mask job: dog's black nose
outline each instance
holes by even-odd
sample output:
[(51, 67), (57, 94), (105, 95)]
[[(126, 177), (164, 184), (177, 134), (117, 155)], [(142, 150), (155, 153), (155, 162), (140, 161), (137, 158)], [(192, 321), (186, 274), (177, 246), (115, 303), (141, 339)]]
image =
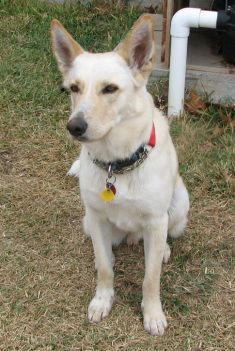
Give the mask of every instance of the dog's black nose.
[(73, 117), (67, 124), (67, 128), (71, 135), (77, 137), (82, 136), (85, 132), (87, 129), (88, 125), (84, 119), (85, 118), (79, 117)]

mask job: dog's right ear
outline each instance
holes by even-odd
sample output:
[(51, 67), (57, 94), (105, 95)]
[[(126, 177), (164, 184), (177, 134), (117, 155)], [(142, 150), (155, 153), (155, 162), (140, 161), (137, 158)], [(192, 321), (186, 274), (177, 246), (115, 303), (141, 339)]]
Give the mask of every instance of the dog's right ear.
[(83, 48), (78, 44), (66, 30), (60, 22), (55, 19), (51, 21), (51, 34), (53, 51), (57, 61), (60, 71), (64, 77), (70, 68), (71, 68), (72, 64), (76, 57), (84, 52)]

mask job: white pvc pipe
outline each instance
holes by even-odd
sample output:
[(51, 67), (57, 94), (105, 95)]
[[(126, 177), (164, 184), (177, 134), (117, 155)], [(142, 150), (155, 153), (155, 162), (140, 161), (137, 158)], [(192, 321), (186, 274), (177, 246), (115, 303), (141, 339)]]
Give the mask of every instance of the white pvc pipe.
[(180, 10), (173, 16), (171, 24), (171, 43), (170, 66), (169, 85), (168, 108), (168, 117), (180, 115), (183, 112), (184, 102), (185, 78), (186, 74), (187, 50), (188, 38), (191, 27), (196, 28), (200, 27), (211, 28), (216, 28), (218, 12), (210, 11), (205, 11), (195, 8), (184, 8)]

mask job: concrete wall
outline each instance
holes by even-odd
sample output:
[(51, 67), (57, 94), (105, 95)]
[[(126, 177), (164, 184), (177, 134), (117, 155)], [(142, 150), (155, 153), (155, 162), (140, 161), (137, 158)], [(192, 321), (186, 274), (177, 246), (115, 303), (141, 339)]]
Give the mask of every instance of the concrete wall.
[[(75, 0), (46, 0), (51, 3), (63, 4), (67, 3), (67, 4), (77, 1)], [(86, 4), (92, 2), (92, 0), (81, 0), (80, 1), (82, 4)]]
[(148, 7), (152, 6), (155, 7), (161, 4), (162, 4), (163, 0), (130, 0), (128, 1), (131, 5), (135, 5), (145, 8), (143, 7)]
[[(130, 5), (143, 7), (148, 7), (152, 6), (155, 7), (161, 4), (163, 0), (126, 0), (126, 3), (129, 3)], [(60, 4), (67, 3), (74, 1), (76, 0), (48, 0), (49, 2), (60, 3)], [(92, 0), (80, 0), (81, 3), (86, 4), (90, 2), (92, 2)]]

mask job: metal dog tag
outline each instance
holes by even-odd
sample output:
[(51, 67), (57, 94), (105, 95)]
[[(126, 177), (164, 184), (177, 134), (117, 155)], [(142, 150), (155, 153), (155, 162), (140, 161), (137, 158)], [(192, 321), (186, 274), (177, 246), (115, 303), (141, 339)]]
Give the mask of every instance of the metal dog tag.
[(114, 200), (115, 198), (116, 190), (115, 186), (111, 183), (107, 182), (106, 184), (106, 188), (101, 192), (101, 197), (104, 202), (110, 202)]

